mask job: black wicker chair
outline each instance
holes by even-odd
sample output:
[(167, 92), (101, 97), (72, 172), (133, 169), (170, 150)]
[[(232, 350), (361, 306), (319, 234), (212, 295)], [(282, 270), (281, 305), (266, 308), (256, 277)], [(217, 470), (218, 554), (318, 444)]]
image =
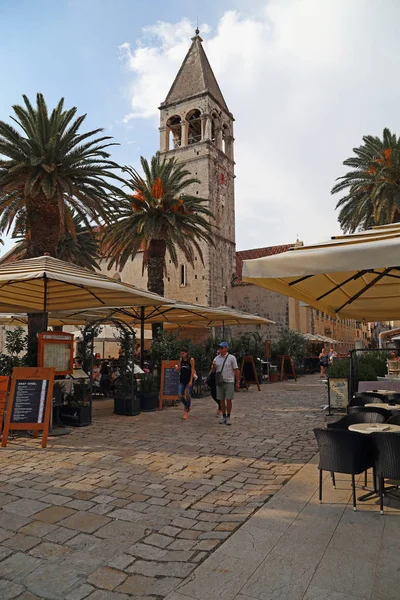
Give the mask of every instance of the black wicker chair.
[(396, 414), (398, 415), (391, 416), (388, 420), (387, 423), (390, 424), (400, 425), (400, 414)]
[(387, 421), (387, 417), (383, 415), (379, 412), (372, 410), (371, 411), (367, 410), (368, 411), (354, 411), (338, 420), (334, 422), (327, 425), (327, 429), (348, 429), (349, 425), (360, 423), (383, 423)]
[[(357, 422), (367, 422), (378, 423), (385, 422), (392, 416), (390, 411), (380, 407), (368, 407), (354, 406), (348, 408), (348, 414), (351, 415), (355, 414), (359, 415), (361, 420)], [(376, 415), (384, 419), (378, 419)]]
[[(375, 471), (379, 481), (380, 511), (383, 515), (383, 496), (385, 492), (384, 483), (384, 479), (400, 480), (400, 433), (384, 432), (369, 434), (375, 447)], [(397, 486), (392, 486), (388, 489), (397, 489)]]
[(364, 394), (360, 392), (355, 392), (353, 397), (350, 401), (348, 405), (348, 407), (355, 406), (366, 406), (364, 405), (373, 401), (370, 397), (364, 396)]
[(355, 474), (359, 474), (373, 466), (374, 462), (373, 444), (368, 435), (339, 429), (314, 429), (314, 433), (318, 444), (320, 458), (318, 467), (320, 471), (319, 476), (319, 499), (322, 503), (322, 487), (323, 471), (328, 471), (332, 473), (345, 473), (351, 475), (352, 481), (353, 509), (356, 510)]

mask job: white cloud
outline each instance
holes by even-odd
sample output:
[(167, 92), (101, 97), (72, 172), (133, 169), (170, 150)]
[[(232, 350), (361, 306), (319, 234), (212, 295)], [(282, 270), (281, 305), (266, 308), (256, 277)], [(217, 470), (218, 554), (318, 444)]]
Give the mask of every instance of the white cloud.
[[(298, 236), (308, 243), (338, 232), (337, 215), (334, 210), (337, 199), (329, 194), (335, 179), (343, 172), (342, 162), (360, 142), (363, 134), (380, 134), (385, 126), (398, 130), (396, 61), (400, 48), (396, 27), (400, 16), (400, 4), (395, 0), (387, 0), (382, 4), (360, 0), (265, 0), (256, 14), (249, 14), (248, 2), (235, 2), (239, 10), (225, 12), (214, 31), (204, 25), (200, 26), (205, 48), (227, 103), (235, 118), (235, 132), (237, 243), (239, 249), (291, 242)], [(143, 30), (143, 38), (133, 47), (127, 43), (121, 45), (121, 56), (133, 76), (131, 92), (131, 112), (125, 116), (125, 122), (137, 118), (149, 118), (149, 127), (157, 126), (159, 104), (165, 97), (189, 47), (193, 26), (186, 18), (177, 23), (159, 22)]]

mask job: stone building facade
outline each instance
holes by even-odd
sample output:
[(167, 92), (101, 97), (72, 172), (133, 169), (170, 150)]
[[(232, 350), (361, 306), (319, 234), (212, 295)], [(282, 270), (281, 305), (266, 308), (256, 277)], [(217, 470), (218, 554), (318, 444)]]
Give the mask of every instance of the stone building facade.
[[(165, 296), (184, 301), (211, 306), (227, 305), (274, 320), (276, 325), (250, 327), (252, 331), (256, 330), (265, 338), (276, 341), (285, 327), (304, 332), (317, 333), (343, 341), (339, 349), (346, 351), (354, 346), (357, 339), (364, 346), (367, 341), (366, 326), (355, 322), (332, 319), (296, 300), (268, 290), (241, 281), (243, 260), (262, 257), (287, 251), (293, 244), (235, 252), (235, 220), (233, 115), (229, 110), (205, 53), (198, 30), (191, 45), (179, 71), (165, 99), (160, 106), (160, 151), (163, 156), (174, 157), (185, 165), (190, 172), (200, 182), (189, 187), (187, 192), (208, 200), (208, 207), (214, 216), (215, 236), (215, 248), (202, 242), (203, 266), (200, 256), (196, 256), (194, 269), (181, 254), (177, 270), (168, 255), (166, 259)], [(111, 276), (143, 288), (147, 288), (147, 272), (142, 273), (142, 252), (128, 262), (121, 273), (111, 271)], [(189, 337), (196, 338), (208, 335), (208, 331), (188, 330), (183, 333)], [(231, 332), (236, 335), (246, 332), (249, 327), (237, 326)], [(101, 266), (103, 272), (110, 275), (105, 260)]]
[[(202, 305), (217, 306), (232, 303), (231, 284), (235, 268), (235, 231), (233, 133), (234, 119), (227, 106), (203, 48), (201, 38), (197, 31), (189, 50), (166, 98), (160, 107), (160, 153), (167, 157), (175, 157), (179, 162), (183, 162), (193, 177), (200, 182), (191, 186), (186, 192), (208, 200), (208, 207), (214, 216), (213, 224), (215, 228), (215, 248), (201, 242), (204, 266), (199, 255), (195, 256), (195, 268), (191, 267), (181, 254), (179, 258), (179, 266), (176, 270), (168, 254), (166, 259), (165, 296)], [(134, 260), (129, 262), (120, 274), (114, 273), (115, 277), (142, 287), (147, 287), (147, 273), (142, 274), (142, 255), (140, 252)], [(102, 266), (102, 272), (107, 272), (105, 262)]]
[[(236, 271), (232, 290), (233, 307), (274, 320), (276, 325), (255, 327), (261, 336), (268, 339), (273, 343), (277, 341), (283, 329), (288, 328), (302, 332), (322, 335), (338, 341), (335, 349), (339, 352), (347, 353), (351, 349), (355, 347), (366, 347), (370, 341), (371, 335), (369, 324), (348, 319), (337, 319), (308, 306), (303, 303), (275, 292), (242, 281), (242, 271), (243, 261), (274, 255), (288, 250), (296, 244), (292, 243), (288, 245), (277, 246), (240, 251), (236, 252)], [(248, 328), (239, 325), (235, 330), (235, 334), (245, 333)]]

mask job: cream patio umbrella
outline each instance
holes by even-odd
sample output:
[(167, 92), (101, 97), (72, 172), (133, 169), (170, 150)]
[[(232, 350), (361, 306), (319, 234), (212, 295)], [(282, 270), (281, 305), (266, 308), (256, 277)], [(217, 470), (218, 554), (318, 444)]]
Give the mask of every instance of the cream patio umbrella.
[(371, 321), (392, 320), (400, 318), (400, 224), (394, 225), (375, 227), (369, 230), (350, 235), (335, 236), (331, 240), (310, 246), (299, 246), (281, 254), (243, 262), (243, 280), (297, 299), (335, 317)]
[(31, 329), (28, 333), (34, 341), (37, 331), (48, 329), (48, 313), (54, 311), (88, 309), (112, 305), (117, 306), (156, 306), (161, 304), (165, 305), (175, 302), (128, 284), (119, 282), (111, 278), (49, 256), (43, 256), (35, 258), (22, 260), (0, 266), (0, 306), (3, 312), (23, 311), (31, 315), (30, 319)]
[(156, 306), (138, 307), (133, 306), (119, 307), (115, 306), (87, 311), (71, 311), (50, 313), (50, 319), (58, 324), (71, 325), (76, 325), (99, 319), (107, 320), (115, 317), (134, 326), (143, 322), (149, 326), (154, 323), (161, 323), (173, 326), (211, 327), (241, 325), (241, 324), (256, 325), (262, 324), (267, 325), (275, 323), (269, 319), (227, 307), (220, 307), (216, 308), (175, 301), (172, 301), (168, 304)]
[(78, 310), (109, 306), (152, 306), (173, 304), (174, 302), (145, 290), (115, 280), (111, 278), (49, 256), (36, 257), (38, 258), (27, 259), (0, 266), (0, 308), (9, 310), (4, 312), (12, 312), (21, 311), (29, 313), (42, 313), (66, 310)]
[[(49, 312), (48, 324), (52, 326), (76, 326), (87, 325), (94, 322), (111, 323), (115, 320), (126, 323), (131, 326), (140, 326), (141, 332), (141, 346), (142, 350), (141, 363), (143, 365), (144, 327), (150, 327), (154, 323), (162, 323), (168, 328), (188, 327), (193, 328), (206, 328), (222, 326), (249, 325), (269, 325), (275, 323), (269, 319), (227, 307), (215, 308), (169, 300), (167, 304), (143, 306), (117, 306), (97, 308), (90, 310), (62, 311)], [(17, 325), (26, 323), (26, 314), (7, 314), (0, 318), (0, 324)]]

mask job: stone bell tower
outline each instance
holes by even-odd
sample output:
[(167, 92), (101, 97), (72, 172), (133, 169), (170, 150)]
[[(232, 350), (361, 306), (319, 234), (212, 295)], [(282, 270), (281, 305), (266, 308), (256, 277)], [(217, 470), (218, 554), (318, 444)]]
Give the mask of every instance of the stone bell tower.
[(235, 268), (235, 239), (233, 127), (234, 119), (226, 104), (202, 45), (202, 40), (197, 29), (189, 50), (166, 98), (160, 107), (160, 152), (169, 157), (175, 156), (179, 162), (183, 162), (194, 177), (200, 180), (200, 184), (193, 185), (187, 192), (208, 199), (209, 209), (214, 214), (215, 236), (215, 247), (202, 243), (204, 268), (198, 255), (196, 257), (194, 270), (181, 255), (178, 271), (174, 267), (167, 256), (167, 274), (165, 280), (165, 295), (185, 301), (214, 306), (231, 305), (231, 283)]

